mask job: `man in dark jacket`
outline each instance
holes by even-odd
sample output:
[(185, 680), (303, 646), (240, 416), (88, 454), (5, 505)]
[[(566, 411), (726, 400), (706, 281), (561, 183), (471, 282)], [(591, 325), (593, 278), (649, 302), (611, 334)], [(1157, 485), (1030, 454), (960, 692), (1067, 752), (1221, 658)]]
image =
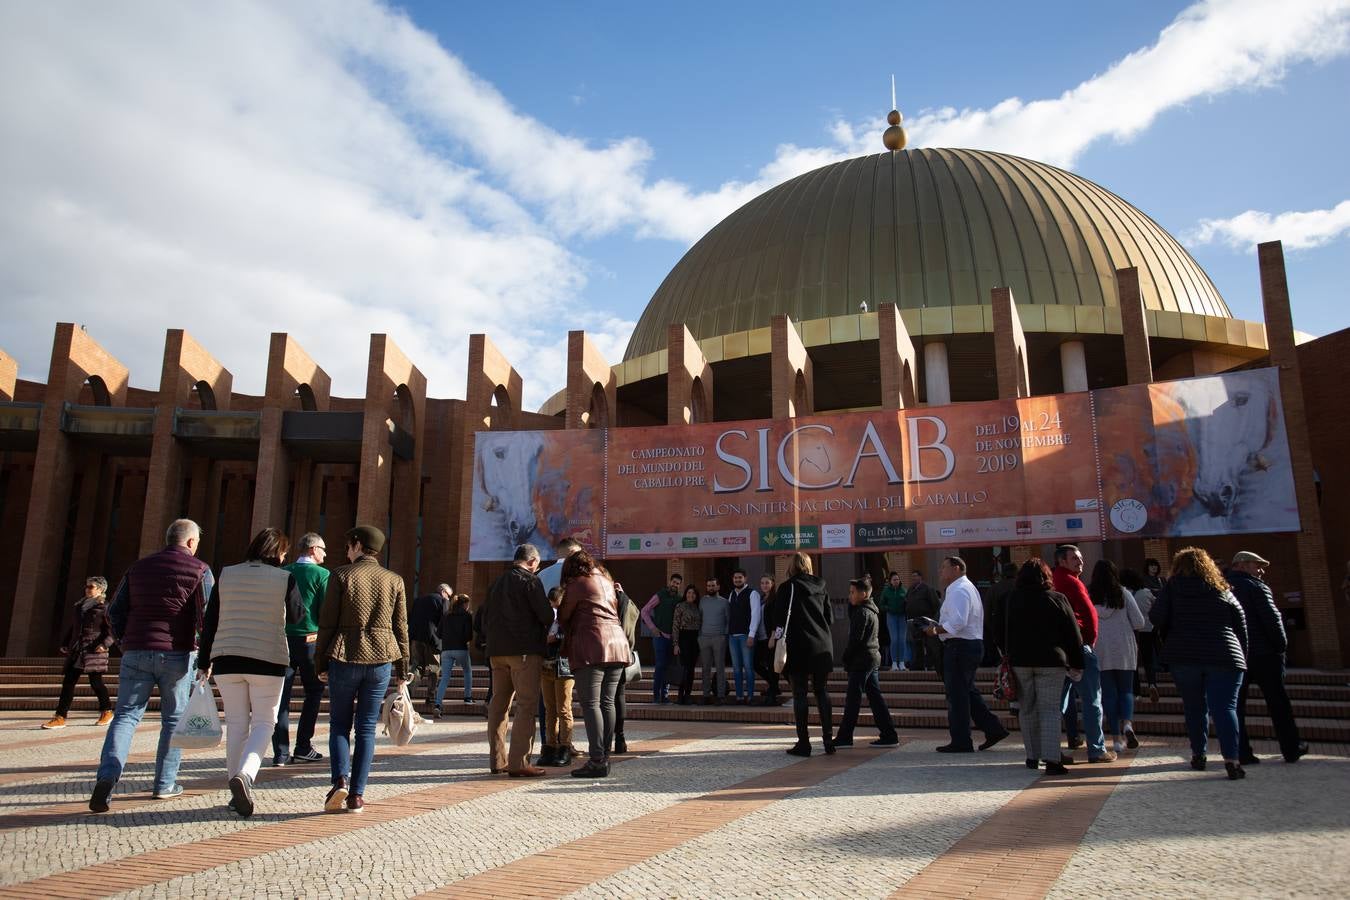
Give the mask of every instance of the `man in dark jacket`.
[(184, 789), (176, 783), (182, 750), (171, 746), (171, 738), (188, 699), (195, 663), (197, 637), (214, 581), (208, 565), (196, 557), (201, 531), (195, 522), (182, 518), (172, 523), (166, 533), (165, 548), (132, 564), (118, 586), (108, 610), (113, 635), (122, 647), (117, 706), (102, 749), (96, 784), (88, 805), (93, 813), (107, 812), (112, 791), (123, 771), (134, 733), (147, 709), (152, 688), (159, 687), (161, 728), (157, 750), (153, 798), (166, 799), (180, 795)]
[(871, 581), (867, 575), (860, 579), (851, 580), (849, 589), (850, 623), (848, 642), (844, 651), (843, 662), (848, 678), (843, 717), (834, 741), (835, 747), (849, 747), (853, 745), (853, 734), (859, 715), (861, 696), (865, 692), (880, 736), (871, 746), (894, 746), (898, 744), (898, 735), (879, 686), (879, 668), (881, 661), (878, 611), (871, 597)]
[[(917, 569), (910, 574), (910, 587), (905, 600), (905, 613), (907, 621), (911, 623), (917, 618), (921, 617), (936, 620), (940, 609), (940, 601), (934, 588), (925, 582), (923, 573)], [(913, 636), (913, 668), (918, 671), (936, 669), (941, 658), (940, 642), (936, 639), (927, 637), (913, 624), (909, 626)]]
[(1225, 575), (1245, 613), (1248, 631), (1247, 670), (1240, 689), (1237, 714), (1239, 727), (1240, 761), (1243, 765), (1260, 763), (1251, 746), (1246, 725), (1246, 709), (1249, 687), (1254, 682), (1259, 686), (1285, 760), (1292, 763), (1308, 752), (1308, 745), (1301, 741), (1285, 686), (1285, 658), (1287, 638), (1282, 619), (1270, 589), (1263, 579), (1269, 561), (1250, 551), (1239, 551)]
[(408, 622), (412, 670), (411, 675), (415, 682), (423, 680), (427, 682), (427, 707), (429, 712), (434, 710), (435, 704), (431, 692), (432, 686), (439, 677), (442, 646), (440, 636), (441, 619), (448, 613), (454, 589), (447, 584), (441, 583), (435, 592), (420, 596), (413, 601), (408, 617)]
[[(539, 552), (533, 545), (525, 544), (517, 548), (512, 568), (493, 583), (482, 608), (482, 629), (493, 678), (493, 694), (488, 713), (488, 735), (492, 773), (507, 772), (513, 777), (537, 777), (546, 774), (546, 770), (531, 764), (534, 717), (539, 701), (541, 671), (547, 643), (547, 633), (554, 620), (553, 610), (536, 575), (540, 560)], [(509, 752), (506, 747), (507, 717), (513, 698), (517, 700), (512, 722)]]

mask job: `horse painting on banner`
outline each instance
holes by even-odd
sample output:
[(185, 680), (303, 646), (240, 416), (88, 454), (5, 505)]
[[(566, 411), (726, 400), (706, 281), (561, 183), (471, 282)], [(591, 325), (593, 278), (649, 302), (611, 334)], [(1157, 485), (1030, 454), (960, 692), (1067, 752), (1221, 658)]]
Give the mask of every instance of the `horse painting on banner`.
[[(1108, 511), (1138, 500), (1147, 515), (1140, 525), (1122, 519), (1114, 524), (1118, 532), (1145, 536), (1180, 536), (1298, 530), (1299, 524), (1291, 466), (1276, 371), (1266, 369), (1099, 391), (1096, 395), (1105, 505)], [(1153, 421), (1139, 422), (1139, 401), (1146, 390)]]
[(565, 537), (575, 537), (588, 547), (600, 541), (600, 502), (594, 479), (577, 477), (578, 472), (600, 472), (604, 444), (600, 432), (481, 432), (476, 436), (470, 554), (472, 560), (510, 560), (519, 544), (533, 543), (545, 560), (553, 558), (555, 544)]

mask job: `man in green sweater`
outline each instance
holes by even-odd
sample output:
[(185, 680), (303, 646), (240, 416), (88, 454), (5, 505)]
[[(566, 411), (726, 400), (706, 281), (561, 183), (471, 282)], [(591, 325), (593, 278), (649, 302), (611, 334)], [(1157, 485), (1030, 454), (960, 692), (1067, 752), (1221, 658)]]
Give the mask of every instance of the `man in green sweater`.
[[(326, 546), (321, 535), (312, 532), (304, 534), (298, 543), (298, 555), (294, 563), (284, 566), (294, 577), (305, 603), (304, 614), (296, 624), (285, 626), (290, 659), (283, 686), (277, 720), (273, 736), (274, 766), (320, 762), (325, 758), (311, 745), (325, 685), (317, 677), (314, 665), (319, 613), (328, 583), (330, 572), (323, 564), (326, 557)], [(289, 709), (294, 676), (299, 673), (306, 694), (296, 734), (295, 753), (291, 752), (289, 721)]]
[(666, 672), (672, 653), (673, 642), (672, 625), (675, 607), (681, 601), (683, 580), (679, 573), (670, 573), (668, 586), (656, 592), (641, 610), (641, 618), (652, 633), (655, 667), (653, 683), (653, 703), (665, 704), (670, 702), (667, 695)]

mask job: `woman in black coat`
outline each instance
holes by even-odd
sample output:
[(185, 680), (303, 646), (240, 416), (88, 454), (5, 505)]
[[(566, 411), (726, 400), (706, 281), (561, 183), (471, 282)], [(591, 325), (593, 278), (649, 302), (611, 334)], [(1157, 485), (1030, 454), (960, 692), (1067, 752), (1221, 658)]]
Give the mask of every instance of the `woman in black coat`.
[(100, 715), (96, 725), (105, 726), (113, 720), (109, 694), (103, 680), (103, 674), (107, 672), (109, 660), (108, 650), (113, 640), (106, 602), (106, 579), (96, 576), (85, 580), (85, 597), (75, 604), (73, 621), (62, 641), (62, 651), (66, 656), (62, 687), (54, 717), (42, 725), (43, 729), (64, 728), (73, 700), (75, 686), (81, 674), (87, 674), (92, 688), (99, 701)]
[(1024, 563), (1017, 575), (1014, 587), (1003, 603), (1000, 615), (993, 623), (995, 640), (1004, 644), (1017, 685), (1020, 727), (1025, 747), (1027, 767), (1035, 769), (1042, 760), (1047, 774), (1065, 774), (1059, 748), (1061, 709), (1060, 703), (1066, 670), (1081, 672), (1084, 664), (1082, 636), (1071, 606), (1064, 595), (1053, 591), (1051, 571), (1041, 559), (1033, 558)]
[(1161, 635), (1163, 654), (1182, 698), (1184, 714), (1192, 750), (1191, 768), (1198, 770), (1206, 768), (1209, 715), (1213, 716), (1229, 780), (1246, 777), (1240, 762), (1237, 711), (1238, 695), (1246, 667), (1245, 656), (1248, 638), (1245, 614), (1213, 560), (1200, 548), (1190, 547), (1181, 549), (1173, 558), (1170, 577), (1149, 611), (1149, 617)]
[(787, 657), (784, 672), (791, 678), (797, 743), (786, 751), (791, 755), (807, 757), (811, 755), (808, 727), (807, 685), (810, 679), (821, 721), (824, 749), (827, 754), (834, 754), (832, 708), (827, 689), (828, 677), (833, 668), (832, 611), (823, 580), (813, 574), (811, 560), (804, 552), (793, 553), (788, 570), (788, 578), (777, 592), (778, 613), (784, 620), (782, 639), (786, 641)]

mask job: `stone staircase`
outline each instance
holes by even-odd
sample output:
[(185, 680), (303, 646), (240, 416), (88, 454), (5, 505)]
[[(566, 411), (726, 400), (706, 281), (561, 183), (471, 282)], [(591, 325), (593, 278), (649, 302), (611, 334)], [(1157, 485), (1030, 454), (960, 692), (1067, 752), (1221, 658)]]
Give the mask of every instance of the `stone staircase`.
[[(1310, 741), (1350, 743), (1350, 671), (1291, 670), (1286, 682), (1303, 738)], [(651, 700), (651, 672), (648, 668), (642, 681), (628, 689), (627, 716), (633, 720), (685, 720), (791, 724), (791, 704), (777, 707), (754, 705), (654, 705)], [(4, 711), (53, 711), (59, 695), (63, 660), (59, 658), (0, 658), (0, 719)], [(946, 728), (946, 708), (942, 685), (933, 672), (886, 672), (881, 673), (882, 691), (899, 728)], [(1159, 702), (1142, 699), (1136, 702), (1135, 729), (1142, 736), (1174, 737), (1185, 735), (1181, 702), (1168, 676), (1159, 674)], [(484, 716), (488, 681), (488, 670), (480, 665), (474, 669), (474, 704), (463, 704), (462, 680), (456, 675), (448, 688), (443, 706), (445, 715)], [(1259, 689), (1253, 688), (1248, 710), (1248, 725), (1254, 738), (1273, 738), (1273, 731)], [(992, 699), (994, 669), (981, 669), (976, 682), (990, 707), (1010, 729), (1017, 729), (1017, 720), (1006, 703)], [(72, 709), (76, 720), (97, 710), (97, 702), (85, 678), (80, 679)], [(836, 719), (841, 713), (847, 675), (836, 670), (829, 681)], [(112, 659), (105, 680), (111, 694), (116, 695), (118, 659)], [(294, 715), (299, 712), (304, 690), (297, 683), (291, 703)], [(872, 721), (864, 698), (860, 727), (871, 727)], [(428, 697), (425, 685), (414, 685), (413, 694), (419, 703)], [(151, 709), (158, 710), (158, 696), (151, 699)]]

